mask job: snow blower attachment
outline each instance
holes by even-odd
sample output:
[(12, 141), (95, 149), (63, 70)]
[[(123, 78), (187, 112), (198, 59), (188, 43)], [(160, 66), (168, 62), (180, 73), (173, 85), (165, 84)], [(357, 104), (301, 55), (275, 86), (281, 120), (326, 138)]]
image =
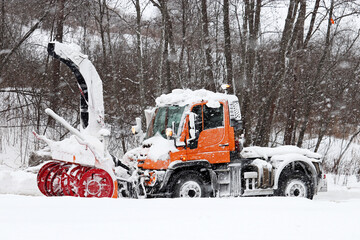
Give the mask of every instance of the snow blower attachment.
[(38, 187), (43, 194), (47, 196), (64, 196), (97, 197), (111, 197), (116, 198), (118, 193), (118, 188), (117, 179), (114, 174), (114, 167), (113, 157), (108, 153), (106, 144), (110, 133), (104, 126), (104, 112), (102, 82), (95, 68), (85, 55), (81, 53), (79, 47), (75, 45), (68, 45), (57, 42), (48, 43), (48, 54), (66, 64), (72, 71), (75, 75), (81, 94), (81, 105), (80, 114), (81, 122), (80, 131), (74, 128), (61, 117), (59, 116), (50, 109), (46, 109), (46, 113), (70, 131), (73, 135), (69, 138), (62, 141), (54, 141), (33, 132), (37, 138), (46, 142), (50, 148), (53, 161), (46, 163), (40, 170), (37, 177)]

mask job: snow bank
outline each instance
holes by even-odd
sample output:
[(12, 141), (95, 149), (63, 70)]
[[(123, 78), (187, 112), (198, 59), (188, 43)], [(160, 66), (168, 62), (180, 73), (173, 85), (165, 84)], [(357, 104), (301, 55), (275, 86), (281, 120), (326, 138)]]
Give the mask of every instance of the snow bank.
[[(15, 170), (9, 167), (3, 166), (5, 165), (0, 165), (0, 194), (10, 194), (27, 195), (31, 195), (38, 196), (42, 195), (37, 186), (37, 174), (20, 170)], [(4, 206), (1, 204), (0, 202), (0, 206)], [(1, 236), (1, 230), (0, 232), (0, 238)]]
[[(240, 238), (256, 240), (284, 240), (323, 239), (327, 240), (336, 239), (360, 239), (360, 231), (358, 231), (358, 220), (360, 213), (360, 184), (353, 175), (347, 181), (347, 186), (334, 185), (333, 176), (328, 176), (329, 183), (327, 192), (316, 195), (313, 200), (294, 198), (272, 197), (181, 199), (104, 199), (67, 197), (21, 196), (8, 194), (41, 195), (36, 186), (36, 177), (34, 173), (16, 170), (0, 165), (0, 238), (4, 240), (20, 240), (75, 239), (92, 239), (97, 240), (106, 238), (131, 239), (137, 239), (142, 236), (153, 236), (148, 234), (152, 232), (157, 240), (177, 239), (197, 239), (201, 240), (236, 239)], [(260, 160), (257, 164), (265, 164)], [(160, 229), (159, 233), (155, 233), (156, 229)]]
[(230, 103), (238, 101), (237, 97), (233, 95), (229, 95), (220, 93), (216, 93), (203, 89), (193, 91), (189, 89), (175, 89), (169, 94), (163, 94), (156, 99), (156, 106), (175, 105), (184, 106), (190, 104), (204, 101), (208, 101), (208, 107), (219, 107), (219, 101), (227, 100)]
[(6, 195), (0, 195), (0, 236), (2, 240), (63, 239), (116, 239), (129, 240), (149, 237), (159, 240), (195, 239), (200, 240), (238, 239), (269, 240), (338, 239), (360, 239), (360, 232), (358, 228), (359, 208), (360, 200), (349, 200), (344, 202), (316, 201), (294, 198), (233, 198), (211, 199), (92, 199), (65, 197), (54, 198)]

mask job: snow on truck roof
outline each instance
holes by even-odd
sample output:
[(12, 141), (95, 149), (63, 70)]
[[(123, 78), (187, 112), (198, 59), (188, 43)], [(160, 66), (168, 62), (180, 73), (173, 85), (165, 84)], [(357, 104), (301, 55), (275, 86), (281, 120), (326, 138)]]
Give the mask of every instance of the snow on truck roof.
[(222, 93), (216, 93), (203, 89), (198, 90), (182, 89), (174, 89), (171, 93), (167, 94), (163, 94), (156, 99), (156, 106), (175, 105), (184, 106), (189, 104), (198, 103), (203, 101), (207, 101), (210, 103), (215, 103), (221, 101), (236, 102), (239, 100), (235, 95), (230, 95)]

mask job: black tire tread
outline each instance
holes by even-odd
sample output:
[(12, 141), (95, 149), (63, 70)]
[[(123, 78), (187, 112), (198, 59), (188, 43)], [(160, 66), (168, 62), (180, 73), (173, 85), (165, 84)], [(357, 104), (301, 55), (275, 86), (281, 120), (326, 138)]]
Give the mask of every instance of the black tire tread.
[(200, 186), (202, 191), (201, 197), (209, 197), (210, 195), (206, 190), (206, 185), (204, 180), (200, 173), (196, 171), (190, 170), (185, 170), (187, 171), (182, 171), (176, 174), (173, 179), (174, 179), (171, 188), (171, 197), (176, 198), (180, 197), (179, 192), (181, 185), (190, 180), (192, 181), (196, 181)]
[(275, 195), (280, 196), (285, 196), (285, 190), (288, 183), (292, 180), (296, 179), (301, 181), (304, 182), (307, 188), (307, 198), (309, 199), (313, 199), (314, 193), (313, 189), (312, 182), (308, 177), (301, 173), (295, 172), (297, 173), (291, 173), (286, 176), (287, 177), (281, 178), (279, 180), (278, 190), (277, 190)]

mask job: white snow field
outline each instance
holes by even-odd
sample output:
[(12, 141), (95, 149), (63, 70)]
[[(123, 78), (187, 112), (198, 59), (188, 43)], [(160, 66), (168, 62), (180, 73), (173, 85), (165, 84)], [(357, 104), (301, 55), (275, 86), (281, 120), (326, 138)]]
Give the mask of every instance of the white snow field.
[(294, 198), (269, 197), (190, 199), (98, 199), (67, 197), (49, 197), (41, 196), (36, 186), (36, 175), (30, 172), (16, 171), (0, 165), (0, 240), (19, 239), (23, 240), (60, 239), (94, 239), (98, 240), (107, 239), (159, 239), (281, 239), (285, 240), (300, 239), (323, 239), (360, 240), (360, 185), (353, 176), (347, 180), (347, 186), (333, 185), (333, 179), (329, 179), (329, 191), (325, 193), (319, 193), (313, 200)]

